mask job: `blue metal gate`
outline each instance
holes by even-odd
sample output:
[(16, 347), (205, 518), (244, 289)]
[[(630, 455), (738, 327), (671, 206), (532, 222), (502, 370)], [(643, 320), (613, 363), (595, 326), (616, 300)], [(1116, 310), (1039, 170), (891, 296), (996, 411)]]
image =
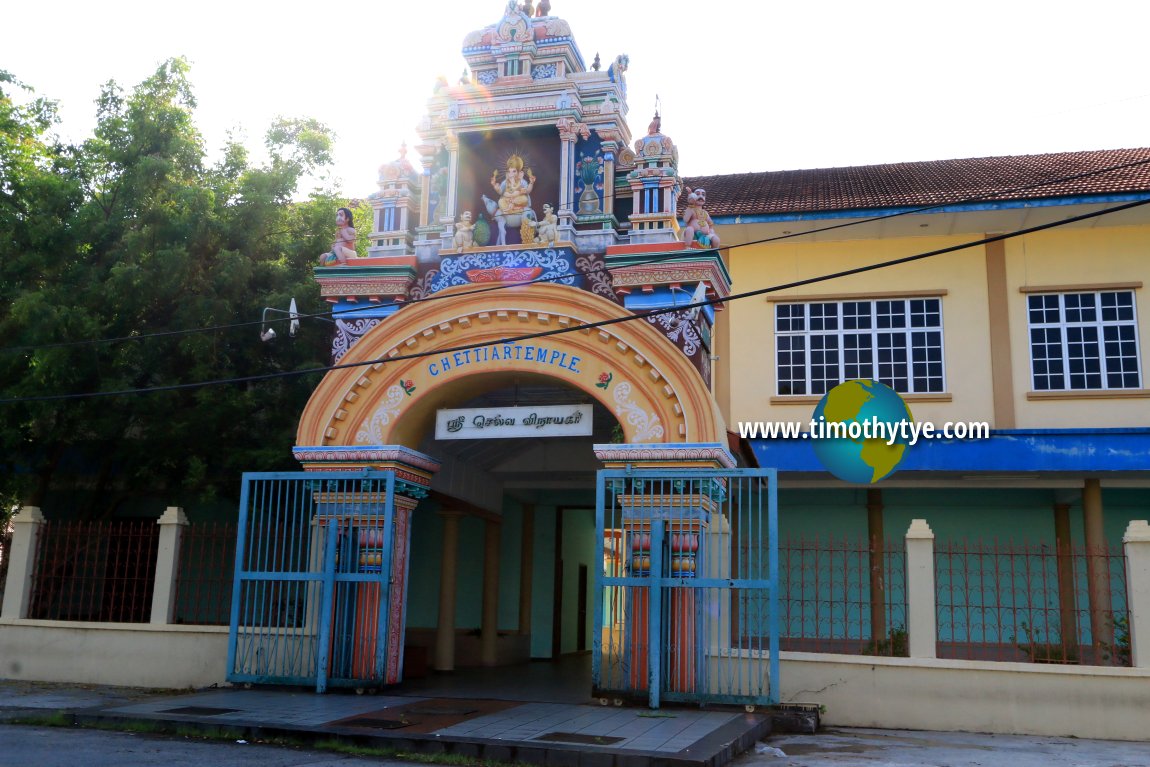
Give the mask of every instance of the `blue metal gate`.
[(779, 702), (777, 507), (776, 472), (772, 469), (682, 469), (678, 470), (599, 470), (597, 484), (598, 559), (603, 565), (595, 584), (595, 631), (593, 647), (593, 686), (597, 697), (645, 697), (654, 709), (663, 701), (757, 705)]
[(395, 534), (394, 474), (390, 472), (337, 472), (244, 473), (241, 497), (228, 655), (228, 680), (233, 682), (311, 685), (323, 693), (330, 686), (370, 687), (385, 682), (388, 653), (401, 652), (401, 647), (388, 648), (389, 601)]

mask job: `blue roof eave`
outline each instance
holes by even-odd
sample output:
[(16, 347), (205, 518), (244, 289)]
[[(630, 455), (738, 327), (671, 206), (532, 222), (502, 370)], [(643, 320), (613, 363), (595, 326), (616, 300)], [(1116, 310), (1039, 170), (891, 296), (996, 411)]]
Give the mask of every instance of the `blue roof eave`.
[(838, 210), (825, 210), (782, 213), (722, 215), (713, 215), (714, 222), (719, 225), (758, 223), (776, 223), (811, 220), (866, 218), (904, 214), (928, 214), (970, 212), (1078, 205), (1122, 203), (1150, 199), (1149, 191), (1104, 195), (1088, 195), (1035, 199), (966, 202), (937, 206), (897, 206), (882, 208), (858, 208)]

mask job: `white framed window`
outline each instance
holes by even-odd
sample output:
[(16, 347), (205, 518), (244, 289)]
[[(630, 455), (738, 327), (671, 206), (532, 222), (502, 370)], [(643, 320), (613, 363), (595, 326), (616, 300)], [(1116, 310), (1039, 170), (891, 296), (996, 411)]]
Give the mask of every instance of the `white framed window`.
[(1055, 391), (1133, 389), (1141, 388), (1136, 310), (1133, 290), (1101, 290), (1103, 291), (1032, 294), (1027, 297), (1032, 383), (1034, 391)]
[(945, 391), (941, 297), (777, 303), (775, 309), (776, 367), (777, 395), (822, 395), (842, 381), (856, 379), (875, 379), (901, 393), (936, 393)]

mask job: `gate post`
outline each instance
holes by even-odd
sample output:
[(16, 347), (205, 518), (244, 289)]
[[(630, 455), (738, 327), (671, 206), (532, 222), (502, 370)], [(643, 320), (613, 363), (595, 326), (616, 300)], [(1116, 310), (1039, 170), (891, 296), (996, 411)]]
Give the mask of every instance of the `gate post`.
[(180, 544), (183, 530), (189, 523), (181, 507), (168, 506), (156, 524), (161, 526), (156, 564), (150, 622), (154, 624), (170, 624), (175, 616), (175, 603), (174, 599), (180, 561)]
[(45, 520), (38, 506), (24, 506), (12, 519), (13, 531), (12, 543), (9, 552), (9, 565), (1, 616), (6, 619), (26, 619), (31, 595), (33, 569), (35, 562), (37, 533)]
[(361, 446), (296, 446), (293, 452), (306, 471), (348, 471), (368, 469), (394, 475), (394, 490), (392, 497), (393, 531), (391, 537), (389, 586), (379, 600), (378, 632), (375, 643), (378, 683), (393, 684), (402, 680), (411, 525), (411, 515), (420, 500), (427, 497), (432, 477), (441, 466), (436, 459), (401, 445)]
[(934, 555), (934, 535), (925, 519), (913, 519), (905, 536), (908, 610), (909, 656), (915, 658), (937, 658), (937, 630)]
[(1146, 520), (1131, 520), (1123, 537), (1127, 574), (1127, 595), (1129, 618), (1128, 627), (1132, 666), (1136, 668), (1150, 668), (1150, 523)]
[[(718, 504), (697, 486), (674, 487), (669, 479), (658, 483), (652, 491), (625, 491), (617, 497), (622, 526), (631, 541), (624, 554), (630, 556), (631, 575), (648, 578), (648, 589), (636, 589), (624, 618), (627, 641), (620, 651), (624, 653), (623, 666), (630, 669), (629, 682), (632, 690), (647, 692), (649, 707), (658, 708), (662, 690), (686, 693), (701, 692), (705, 686), (705, 646), (707, 609), (693, 589), (673, 588), (673, 580), (711, 574), (705, 559), (710, 542), (707, 536)], [(675, 469), (715, 469), (735, 467), (735, 460), (725, 445), (713, 444), (595, 444), (596, 457), (610, 470), (664, 470), (673, 476)], [(696, 475), (685, 483), (697, 483), (709, 481)], [(664, 587), (670, 587), (670, 600), (663, 600)], [(670, 651), (670, 663), (664, 663), (663, 652)], [(597, 637), (603, 626), (596, 625)], [(668, 678), (661, 678), (665, 667)], [(670, 554), (664, 562), (664, 550)]]

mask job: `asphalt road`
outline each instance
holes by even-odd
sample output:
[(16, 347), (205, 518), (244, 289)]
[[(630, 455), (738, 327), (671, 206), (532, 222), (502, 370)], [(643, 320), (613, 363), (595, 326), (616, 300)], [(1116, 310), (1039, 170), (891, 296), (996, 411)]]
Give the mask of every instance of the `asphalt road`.
[(412, 763), (384, 760), (377, 757), (356, 757), (326, 752), (229, 741), (209, 741), (119, 732), (0, 724), (0, 767), (174, 767), (182, 765), (200, 765), (217, 767), (412, 767)]

